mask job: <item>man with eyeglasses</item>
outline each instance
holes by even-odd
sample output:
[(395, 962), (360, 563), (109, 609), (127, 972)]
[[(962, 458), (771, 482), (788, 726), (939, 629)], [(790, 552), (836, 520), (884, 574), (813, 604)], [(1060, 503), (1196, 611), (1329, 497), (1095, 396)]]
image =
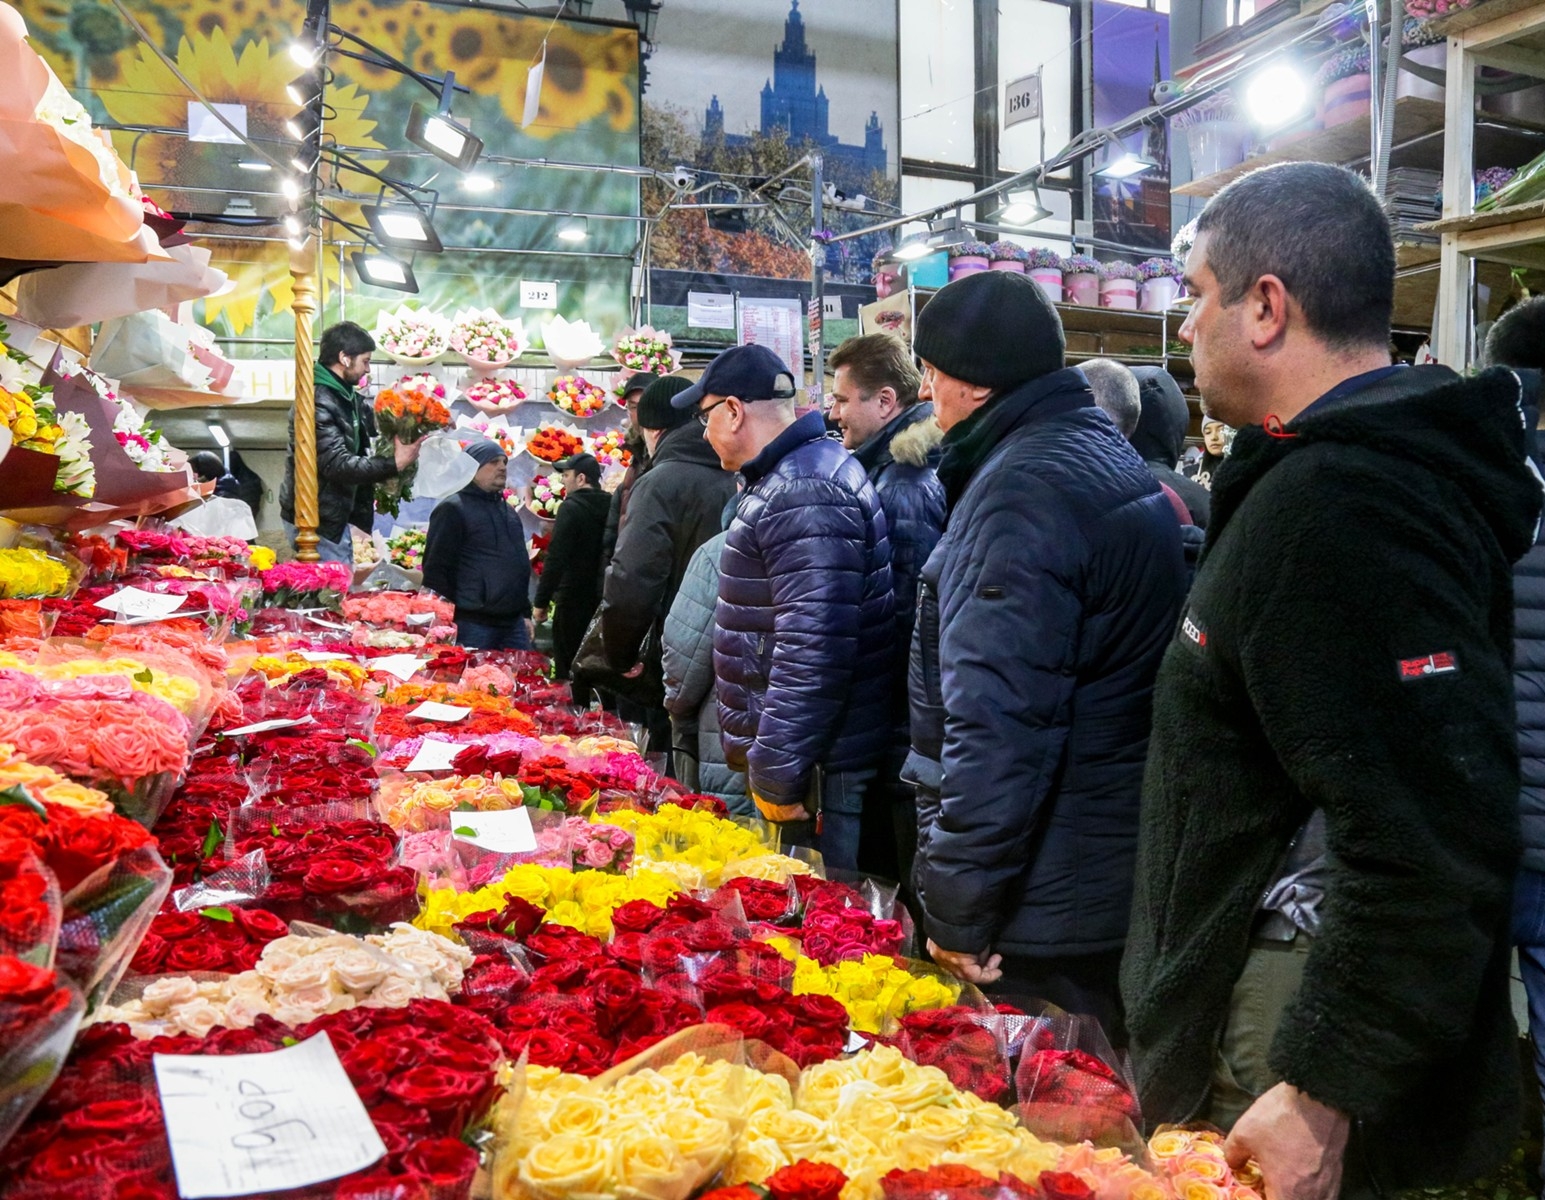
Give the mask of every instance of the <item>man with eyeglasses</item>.
[(783, 825), (786, 841), (817, 847), (831, 866), (856, 868), (864, 795), (876, 780), (890, 737), (890, 689), (896, 634), (889, 542), (884, 512), (861, 464), (827, 433), (819, 411), (795, 419), (796, 382), (790, 369), (768, 348), (749, 344), (723, 352), (695, 385), (672, 399), (678, 409), (697, 409), (697, 418), (725, 470), (739, 471), (743, 483), (721, 559), (714, 650), (722, 739), (729, 765), (747, 771), (749, 791), (762, 815)]

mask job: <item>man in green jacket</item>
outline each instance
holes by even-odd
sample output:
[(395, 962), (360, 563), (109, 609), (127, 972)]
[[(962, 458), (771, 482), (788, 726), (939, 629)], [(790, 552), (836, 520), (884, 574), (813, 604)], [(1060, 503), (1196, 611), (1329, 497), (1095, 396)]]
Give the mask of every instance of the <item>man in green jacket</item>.
[[(375, 485), (398, 474), (418, 458), (420, 443), (396, 442), (392, 458), (375, 454), (373, 445), (378, 432), (370, 403), (357, 389), (368, 374), (375, 342), (358, 324), (342, 321), (324, 330), (314, 370), (318, 499), (318, 550), (321, 560), (353, 565), (351, 525), (368, 533), (373, 522)], [(280, 498), (282, 521), (292, 547), (296, 545), (294, 411), (289, 424), (289, 453)]]

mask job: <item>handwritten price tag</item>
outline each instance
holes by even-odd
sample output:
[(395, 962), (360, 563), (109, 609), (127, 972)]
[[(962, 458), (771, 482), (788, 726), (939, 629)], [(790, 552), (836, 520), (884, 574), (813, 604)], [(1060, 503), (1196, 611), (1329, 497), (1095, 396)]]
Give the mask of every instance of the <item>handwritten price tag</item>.
[(254, 734), (288, 728), (314, 724), (314, 716), (308, 715), (301, 718), (291, 719), (272, 719), (247, 725), (237, 728), (223, 731), (225, 736), (229, 737)]
[(150, 592), (130, 586), (94, 602), (94, 606), (127, 618), (162, 618), (183, 607), (187, 600), (186, 595), (174, 595)]
[(336, 1179), (370, 1165), (384, 1156), (386, 1150), (325, 1032), (289, 1048), (266, 1053), (223, 1056), (153, 1055), (153, 1062), (179, 1194), (187, 1200), (277, 1192)]
[(408, 716), (421, 719), (447, 723), (453, 723), (465, 719), (471, 712), (472, 708), (425, 701), (407, 713)]
[(403, 682), (408, 682), (429, 660), (406, 654), (400, 654), (380, 657), (368, 661), (369, 670), (389, 673)]
[(497, 853), (530, 853), (538, 848), (528, 809), (520, 807), (510, 810), (490, 812), (453, 812), (449, 814), (454, 837)]
[(455, 757), (465, 746), (461, 743), (445, 742), (437, 740), (425, 740), (413, 758), (404, 769), (409, 772), (419, 772), (445, 770), (451, 769)]

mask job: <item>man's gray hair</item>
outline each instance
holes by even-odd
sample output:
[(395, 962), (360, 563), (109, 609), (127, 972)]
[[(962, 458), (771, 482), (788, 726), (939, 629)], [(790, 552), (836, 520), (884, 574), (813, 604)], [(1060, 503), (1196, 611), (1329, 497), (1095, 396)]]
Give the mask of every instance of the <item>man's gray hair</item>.
[(1141, 415), (1141, 397), (1139, 381), (1128, 367), (1111, 359), (1100, 358), (1086, 361), (1078, 366), (1088, 381), (1098, 407), (1107, 413), (1123, 437), (1129, 439), (1136, 428)]

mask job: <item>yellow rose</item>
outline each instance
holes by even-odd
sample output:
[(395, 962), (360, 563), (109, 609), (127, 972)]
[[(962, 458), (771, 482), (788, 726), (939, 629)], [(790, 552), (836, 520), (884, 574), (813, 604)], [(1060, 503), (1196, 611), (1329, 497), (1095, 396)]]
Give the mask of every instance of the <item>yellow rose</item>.
[(1162, 1161), (1178, 1157), (1190, 1150), (1195, 1138), (1191, 1132), (1183, 1129), (1172, 1128), (1162, 1130), (1155, 1134), (1148, 1144), (1149, 1153), (1154, 1159)]
[(518, 1175), (522, 1184), (540, 1196), (567, 1197), (576, 1193), (604, 1191), (611, 1177), (612, 1152), (608, 1138), (563, 1133), (536, 1144), (520, 1163)]
[(802, 1074), (799, 1087), (798, 1102), (800, 1109), (823, 1118), (829, 1118), (837, 1112), (843, 1089), (854, 1080), (855, 1076), (848, 1064), (835, 1060), (813, 1065)]
[(612, 1113), (619, 1116), (628, 1113), (653, 1113), (669, 1107), (674, 1107), (677, 1100), (675, 1089), (655, 1071), (646, 1069), (632, 1073), (619, 1080), (611, 1092), (609, 1099)]
[(955, 1095), (955, 1089), (943, 1071), (932, 1067), (920, 1067), (907, 1081), (885, 1090), (885, 1097), (903, 1112), (915, 1112), (934, 1105), (948, 1102)]
[(276, 562), (276, 554), (272, 549), (264, 546), (252, 546), (249, 555), (249, 561), (252, 568), (260, 571), (272, 568)]
[(746, 1086), (741, 1111), (743, 1116), (748, 1118), (767, 1110), (787, 1110), (793, 1107), (792, 1091), (787, 1080), (781, 1076), (749, 1070), (746, 1074)]
[(572, 1094), (561, 1098), (553, 1108), (546, 1121), (547, 1130), (550, 1135), (569, 1134), (584, 1136), (597, 1135), (603, 1131), (612, 1115), (606, 1102), (593, 1095)]
[(955, 1162), (981, 1169), (988, 1166), (995, 1170), (1004, 1170), (1007, 1162), (1020, 1152), (1021, 1144), (1011, 1131), (981, 1127), (974, 1127), (957, 1139), (945, 1154), (941, 1156), (941, 1161)]
[(877, 1095), (867, 1095), (858, 1098), (842, 1112), (841, 1120), (845, 1128), (871, 1141), (876, 1141), (885, 1134), (904, 1128), (904, 1119), (899, 1110), (887, 1100)]
[(878, 1143), (879, 1152), (902, 1170), (924, 1170), (938, 1161), (939, 1151), (923, 1142), (912, 1139), (905, 1131), (898, 1131), (883, 1136)]
[(625, 1135), (614, 1139), (613, 1174), (618, 1184), (641, 1195), (662, 1200), (681, 1200), (701, 1178), (703, 1174), (679, 1152), (674, 1141), (658, 1133)]
[(1024, 1180), (1037, 1180), (1043, 1171), (1054, 1171), (1058, 1169), (1062, 1153), (1061, 1148), (1054, 1144), (1039, 1141), (1030, 1136), (1019, 1138), (1020, 1145), (1018, 1151), (1007, 1160), (1003, 1169)]
[(1214, 1183), (1221, 1183), (1229, 1174), (1228, 1166), (1225, 1158), (1220, 1155), (1215, 1156), (1204, 1151), (1194, 1150), (1174, 1162), (1172, 1169), (1179, 1175)]
[(828, 1141), (828, 1130), (826, 1122), (811, 1113), (796, 1110), (788, 1111), (771, 1110), (758, 1114), (748, 1124), (747, 1129), (753, 1136), (764, 1137), (774, 1141), (791, 1161), (810, 1157), (824, 1149)]
[(898, 1050), (890, 1046), (877, 1045), (858, 1054), (850, 1061), (861, 1078), (885, 1088), (901, 1085), (909, 1079), (916, 1069), (915, 1065)]
[(1204, 1179), (1190, 1178), (1182, 1182), (1177, 1180), (1177, 1192), (1180, 1200), (1229, 1200), (1229, 1189)]
[(725, 1183), (731, 1185), (742, 1183), (759, 1183), (775, 1172), (790, 1164), (791, 1160), (778, 1143), (768, 1138), (748, 1135), (741, 1138), (736, 1145), (734, 1157), (725, 1172)]
[(50, 803), (73, 809), (84, 815), (104, 815), (114, 810), (105, 793), (69, 780), (64, 780), (41, 789), (41, 796)]
[(670, 1136), (683, 1157), (689, 1160), (703, 1173), (712, 1173), (729, 1157), (733, 1142), (729, 1120), (706, 1117), (693, 1109), (670, 1112), (666, 1125)]
[(969, 1118), (965, 1112), (956, 1108), (934, 1105), (912, 1113), (907, 1123), (906, 1134), (908, 1139), (928, 1146), (937, 1152), (942, 1152), (964, 1137), (970, 1128)]

